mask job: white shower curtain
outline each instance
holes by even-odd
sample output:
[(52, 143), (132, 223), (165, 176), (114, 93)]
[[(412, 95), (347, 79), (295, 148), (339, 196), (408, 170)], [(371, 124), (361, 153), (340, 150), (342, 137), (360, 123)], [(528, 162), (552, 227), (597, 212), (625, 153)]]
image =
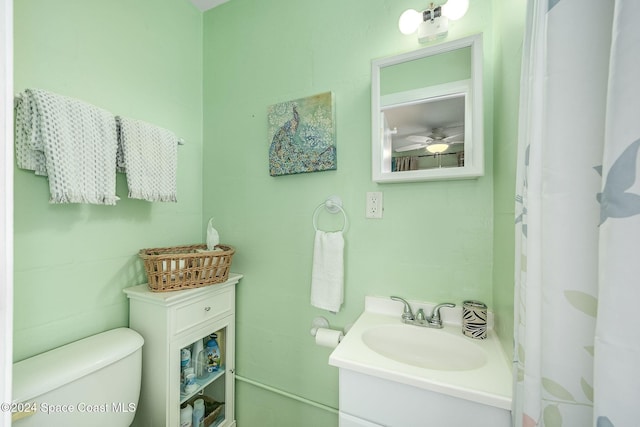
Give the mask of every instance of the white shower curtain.
[(640, 141), (640, 24), (640, 0), (529, 0), (523, 56), (516, 207), (516, 255), (514, 393), (514, 426), (617, 427), (640, 427), (640, 240), (640, 180), (637, 176)]

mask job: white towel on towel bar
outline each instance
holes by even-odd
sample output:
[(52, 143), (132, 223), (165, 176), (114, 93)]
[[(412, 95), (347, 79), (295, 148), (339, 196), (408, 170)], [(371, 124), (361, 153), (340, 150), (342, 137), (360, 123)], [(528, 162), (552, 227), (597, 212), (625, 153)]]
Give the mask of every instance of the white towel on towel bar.
[(173, 132), (143, 121), (117, 116), (119, 145), (118, 150), (118, 170), (126, 173), (127, 182), (129, 190), (129, 197), (150, 201), (177, 202), (177, 153), (178, 139)]
[(19, 102), (16, 109), (16, 154), (18, 168), (34, 170), (36, 174), (48, 176), (51, 199), (51, 203), (85, 203), (114, 205), (117, 200), (115, 171), (117, 142), (115, 116), (109, 112), (79, 100), (38, 89), (27, 89), (19, 97)]
[(312, 272), (311, 295), (311, 305), (334, 313), (339, 311), (344, 299), (344, 239), (341, 231), (335, 232), (327, 232), (318, 230), (315, 235)]

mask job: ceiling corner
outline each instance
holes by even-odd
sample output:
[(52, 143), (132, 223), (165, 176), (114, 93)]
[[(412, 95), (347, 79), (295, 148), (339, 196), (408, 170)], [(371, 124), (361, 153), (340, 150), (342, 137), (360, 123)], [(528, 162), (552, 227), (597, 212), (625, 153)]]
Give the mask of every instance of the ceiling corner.
[(203, 12), (211, 9), (219, 5), (228, 1), (230, 0), (190, 0), (193, 5), (201, 11)]

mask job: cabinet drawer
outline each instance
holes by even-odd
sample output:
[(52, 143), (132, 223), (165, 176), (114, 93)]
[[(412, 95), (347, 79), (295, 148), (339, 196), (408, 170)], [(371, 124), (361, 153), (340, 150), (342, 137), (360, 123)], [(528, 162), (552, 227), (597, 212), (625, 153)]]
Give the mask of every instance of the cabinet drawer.
[(178, 334), (190, 328), (197, 326), (202, 323), (218, 317), (223, 317), (231, 313), (234, 307), (233, 296), (233, 292), (231, 290), (199, 299), (193, 302), (176, 308), (176, 320), (174, 333)]

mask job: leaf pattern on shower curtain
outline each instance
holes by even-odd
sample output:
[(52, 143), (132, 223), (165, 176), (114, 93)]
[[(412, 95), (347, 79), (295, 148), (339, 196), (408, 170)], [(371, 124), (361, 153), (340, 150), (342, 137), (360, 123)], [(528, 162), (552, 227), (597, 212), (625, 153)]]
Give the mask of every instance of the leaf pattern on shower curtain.
[[(607, 175), (602, 192), (597, 194), (596, 197), (601, 206), (600, 220), (600, 224), (604, 223), (608, 218), (625, 218), (640, 214), (640, 195), (628, 192), (635, 182), (637, 173), (637, 157), (640, 146), (640, 139), (637, 139), (627, 147), (617, 159), (613, 163)], [(602, 174), (602, 169), (595, 169)]]
[(594, 391), (592, 385), (587, 382), (584, 378), (581, 378), (581, 386), (584, 394), (591, 403), (595, 400), (593, 399)]
[(597, 420), (597, 427), (615, 427), (613, 423), (609, 420), (609, 418), (604, 416), (600, 416)]
[(559, 0), (549, 0), (548, 6), (548, 10), (550, 10), (554, 7), (557, 6), (555, 5), (561, 1)]
[(572, 290), (566, 290), (564, 293), (566, 298), (573, 307), (594, 318), (598, 317), (597, 316), (597, 299), (591, 295), (584, 292)]
[(515, 201), (519, 205), (521, 205), (519, 214), (515, 220), (515, 224), (521, 224), (521, 231), (524, 237), (528, 236), (527, 235), (527, 224), (525, 219), (527, 212), (527, 208), (521, 195), (516, 195)]
[(563, 419), (560, 411), (558, 405), (547, 405), (544, 410), (543, 416), (544, 426), (547, 427), (562, 427), (563, 423)]
[(556, 398), (563, 401), (568, 401), (575, 402), (575, 400), (571, 393), (559, 383), (548, 378), (542, 376), (542, 383), (543, 387), (548, 393), (552, 395)]
[[(527, 176), (529, 163), (530, 149), (530, 145), (527, 145), (524, 150), (522, 162), (523, 162), (524, 176), (522, 177), (521, 192), (516, 195), (515, 200), (518, 207), (515, 211), (520, 213), (515, 220), (515, 224), (520, 225), (520, 229), (523, 237), (526, 238), (528, 228), (526, 220), (527, 210), (526, 202), (523, 195), (526, 194), (527, 188)], [(523, 260), (520, 265), (524, 270), (526, 267), (526, 260)]]

